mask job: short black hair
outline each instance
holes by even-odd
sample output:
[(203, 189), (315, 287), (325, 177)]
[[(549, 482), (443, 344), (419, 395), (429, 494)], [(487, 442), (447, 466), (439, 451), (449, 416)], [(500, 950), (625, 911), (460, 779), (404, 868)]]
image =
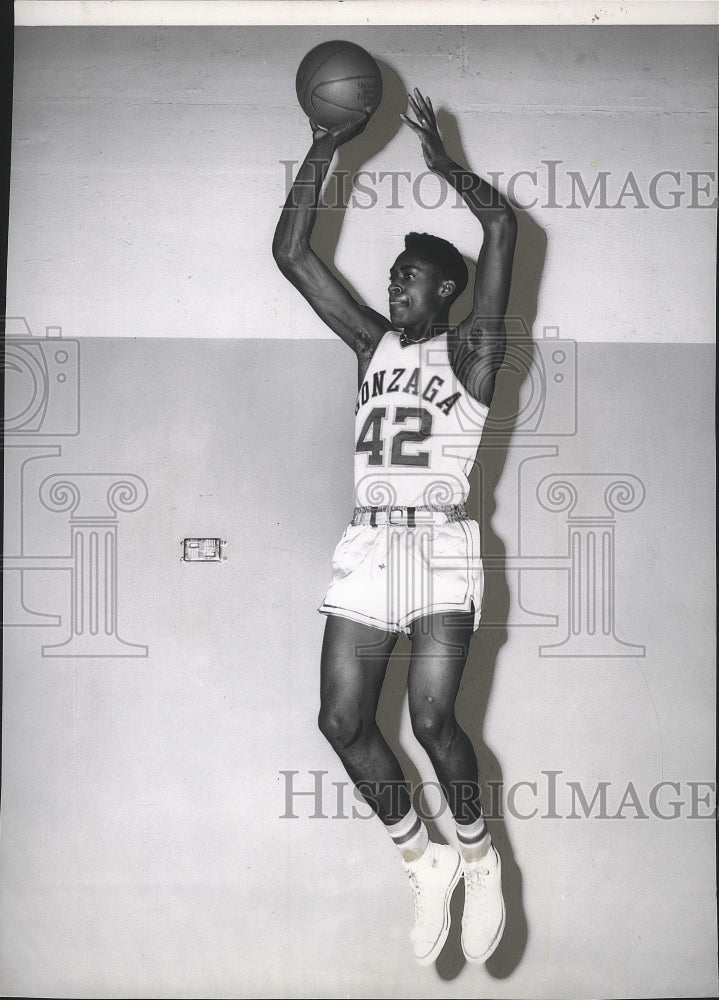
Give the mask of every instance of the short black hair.
[(453, 280), (456, 286), (452, 301), (458, 297), (466, 288), (468, 281), (468, 270), (463, 257), (453, 244), (439, 237), (426, 233), (410, 232), (404, 238), (405, 250), (416, 255), (421, 260), (435, 267), (440, 273), (441, 277)]

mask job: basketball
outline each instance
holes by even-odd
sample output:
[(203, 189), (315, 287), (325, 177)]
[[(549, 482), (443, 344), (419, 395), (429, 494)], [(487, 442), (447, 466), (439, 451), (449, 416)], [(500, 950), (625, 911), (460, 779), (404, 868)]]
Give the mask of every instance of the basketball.
[(298, 100), (306, 115), (314, 122), (328, 129), (343, 123), (368, 106), (374, 112), (379, 105), (382, 94), (382, 79), (378, 65), (370, 54), (360, 46), (346, 41), (328, 41), (313, 48), (303, 59), (298, 69), (296, 79), (296, 89)]

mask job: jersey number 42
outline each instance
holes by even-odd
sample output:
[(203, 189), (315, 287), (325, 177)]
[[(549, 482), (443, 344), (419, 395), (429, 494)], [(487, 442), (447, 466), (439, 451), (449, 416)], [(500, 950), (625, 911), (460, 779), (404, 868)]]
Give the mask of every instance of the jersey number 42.
[(405, 446), (420, 443), (432, 435), (432, 413), (423, 408), (399, 406), (395, 408), (391, 427), (404, 425), (410, 420), (418, 420), (415, 430), (398, 430), (389, 441), (385, 442), (384, 425), (387, 418), (387, 407), (374, 407), (367, 417), (357, 439), (355, 451), (359, 454), (366, 452), (368, 456), (368, 466), (384, 466), (385, 444), (391, 445), (389, 464), (396, 466), (428, 467), (430, 456), (429, 451), (404, 452)]

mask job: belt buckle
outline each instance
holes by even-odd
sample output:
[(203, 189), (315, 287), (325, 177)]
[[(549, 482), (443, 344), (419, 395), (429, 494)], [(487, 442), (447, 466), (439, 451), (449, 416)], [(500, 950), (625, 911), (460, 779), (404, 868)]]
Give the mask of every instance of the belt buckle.
[[(391, 524), (401, 524), (404, 517), (403, 507), (399, 506), (390, 506), (387, 511), (388, 523)], [(398, 511), (400, 515), (400, 521), (395, 521), (393, 517), (393, 512)]]

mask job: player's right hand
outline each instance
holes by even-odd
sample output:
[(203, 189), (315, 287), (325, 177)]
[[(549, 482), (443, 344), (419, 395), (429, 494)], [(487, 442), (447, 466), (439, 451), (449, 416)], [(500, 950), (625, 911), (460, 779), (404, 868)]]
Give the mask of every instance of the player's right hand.
[(354, 117), (330, 129), (326, 129), (310, 119), (314, 142), (320, 141), (326, 138), (331, 144), (334, 149), (360, 134), (365, 128), (372, 114), (372, 108), (366, 108)]

